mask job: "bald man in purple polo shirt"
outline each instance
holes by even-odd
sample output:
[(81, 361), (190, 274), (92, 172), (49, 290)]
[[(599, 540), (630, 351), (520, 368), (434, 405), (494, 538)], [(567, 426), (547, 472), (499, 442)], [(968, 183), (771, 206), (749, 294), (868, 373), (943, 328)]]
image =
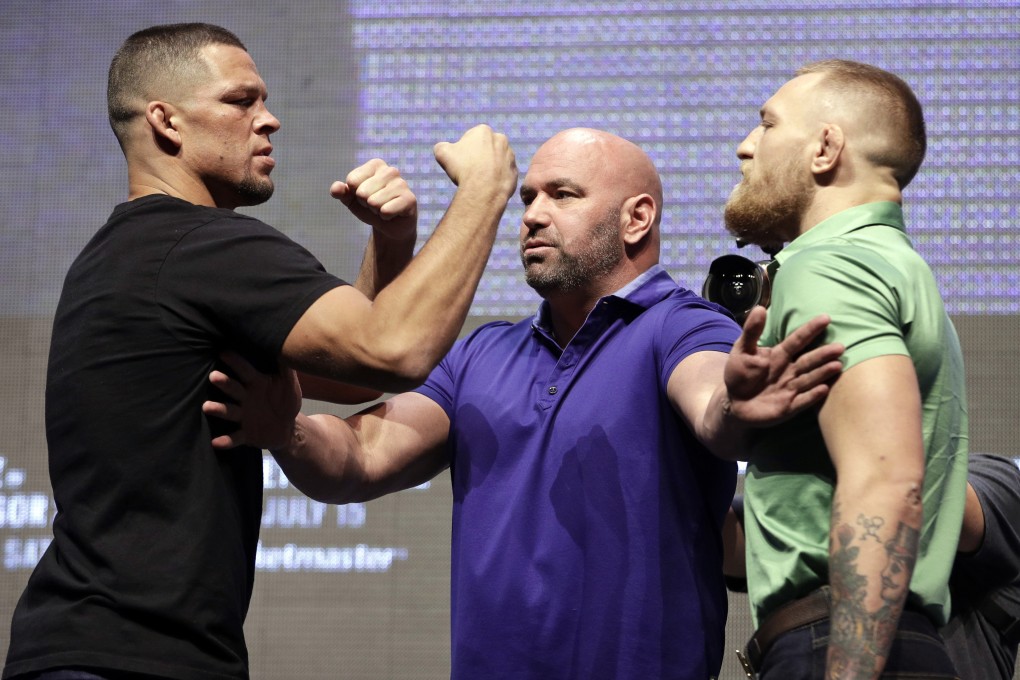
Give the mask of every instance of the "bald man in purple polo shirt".
[(283, 379), (270, 383), (239, 364), (237, 383), (216, 372), (210, 379), (246, 405), (244, 413), (221, 404), (207, 404), (207, 411), (240, 422), (239, 432), (213, 442), (223, 448), (245, 441), (269, 447), (292, 482), (315, 499), (340, 503), (369, 499), (424, 482), (449, 466), (453, 490), (452, 577), (452, 678), (623, 679), (673, 678), (703, 680), (719, 673), (727, 605), (721, 566), (721, 526), (735, 486), (735, 466), (712, 455), (739, 447), (752, 428), (774, 423), (825, 397), (828, 379), (839, 371), (838, 345), (812, 350), (792, 362), (825, 326), (826, 318), (816, 319), (785, 343), (767, 351), (756, 347), (765, 312), (755, 309), (743, 330), (716, 306), (679, 287), (658, 264), (662, 188), (650, 158), (631, 142), (598, 130), (572, 129), (556, 134), (537, 151), (519, 191), (525, 207), (519, 243), (527, 282), (545, 299), (533, 320), (485, 324), (457, 344), (423, 386), (347, 419), (299, 414), (297, 394), (273, 413), (255, 413), (259, 403), (280, 402)]

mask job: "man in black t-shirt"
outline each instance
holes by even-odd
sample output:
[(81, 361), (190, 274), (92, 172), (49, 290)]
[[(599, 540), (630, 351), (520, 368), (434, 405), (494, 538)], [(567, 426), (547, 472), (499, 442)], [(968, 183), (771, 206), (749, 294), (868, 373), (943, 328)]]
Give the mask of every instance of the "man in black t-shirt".
[(457, 142), (436, 144), (436, 159), (459, 188), (446, 214), (419, 256), (411, 258), (416, 237), (417, 201), (396, 169), (374, 159), (331, 186), (331, 193), (374, 230), (358, 278), (353, 287), (327, 273), (312, 255), (276, 230), (233, 209), (266, 201), (273, 191), (270, 135), (281, 125), (266, 107), (266, 87), (244, 45), (229, 31), (202, 23), (152, 27), (128, 37), (111, 64), (108, 94), (110, 121), (128, 162), (129, 194), (70, 266), (55, 316), (47, 380), (46, 422), (52, 484), (57, 508), (53, 541), (32, 576), (15, 611), (4, 678), (91, 678), (152, 677), (209, 680), (249, 676), (242, 626), (250, 599), (261, 510), (261, 454), (254, 449), (223, 455), (212, 451), (212, 424), (201, 415), (209, 375), (222, 351), (235, 351), (265, 369), (283, 363), (301, 371), (308, 396), (338, 400), (417, 386), (447, 351), (461, 328), (518, 172), (506, 138), (481, 125), (469, 131)]

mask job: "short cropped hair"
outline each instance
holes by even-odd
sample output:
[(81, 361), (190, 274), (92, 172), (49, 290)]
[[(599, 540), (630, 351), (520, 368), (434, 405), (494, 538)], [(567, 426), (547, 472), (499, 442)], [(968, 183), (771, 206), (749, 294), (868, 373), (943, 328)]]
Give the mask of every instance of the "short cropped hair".
[(202, 23), (180, 23), (154, 26), (134, 33), (127, 39), (114, 56), (109, 70), (107, 95), (109, 121), (114, 132), (123, 148), (128, 122), (143, 113), (139, 108), (139, 102), (146, 102), (165, 97), (165, 90), (200, 65), (198, 58), (199, 51), (208, 45), (223, 44), (247, 50), (243, 43), (231, 32), (218, 26)]
[(906, 82), (892, 73), (871, 65), (847, 60), (832, 59), (815, 62), (798, 69), (796, 76), (820, 72), (825, 75), (824, 84), (845, 92), (863, 95), (879, 106), (876, 117), (888, 124), (891, 134), (887, 144), (872, 151), (869, 160), (873, 163), (891, 168), (901, 190), (907, 186), (916, 174), (926, 154), (926, 133), (922, 107), (915, 94)]

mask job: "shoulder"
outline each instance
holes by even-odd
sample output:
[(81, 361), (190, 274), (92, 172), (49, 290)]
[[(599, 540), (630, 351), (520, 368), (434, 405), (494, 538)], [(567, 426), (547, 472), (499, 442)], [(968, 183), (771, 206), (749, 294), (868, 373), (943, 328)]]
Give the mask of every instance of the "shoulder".
[(732, 341), (740, 334), (740, 327), (726, 309), (717, 304), (708, 301), (687, 289), (680, 288), (647, 309), (643, 315), (648, 319), (654, 321), (666, 336), (697, 334), (707, 334), (718, 335), (724, 340)]
[(482, 324), (457, 341), (451, 350), (450, 354), (482, 351), (486, 348), (508, 342), (518, 342), (532, 333), (532, 324), (533, 320), (529, 318), (514, 323), (504, 320), (491, 321)]
[(205, 209), (210, 212), (203, 213), (200, 226), (205, 234), (212, 234), (226, 237), (231, 236), (237, 236), (276, 239), (291, 242), (291, 239), (282, 232), (256, 218), (227, 210), (217, 209)]
[(1020, 469), (1014, 460), (998, 455), (974, 453), (970, 455), (968, 462), (968, 481), (984, 502), (993, 496), (1008, 496), (1015, 499), (1012, 503), (1020, 505)]
[(898, 277), (897, 269), (887, 255), (872, 247), (844, 239), (835, 239), (799, 251), (784, 261), (778, 270), (776, 278), (776, 286), (796, 286), (801, 289), (805, 285), (825, 285), (829, 283), (839, 285), (850, 285), (859, 277), (888, 279)]
[(147, 224), (156, 225), (164, 224), (183, 235), (195, 232), (206, 234), (218, 234), (262, 235), (288, 239), (282, 232), (254, 217), (226, 209), (198, 205), (176, 198), (165, 196), (147, 196), (118, 207), (118, 211), (129, 219), (143, 221)]

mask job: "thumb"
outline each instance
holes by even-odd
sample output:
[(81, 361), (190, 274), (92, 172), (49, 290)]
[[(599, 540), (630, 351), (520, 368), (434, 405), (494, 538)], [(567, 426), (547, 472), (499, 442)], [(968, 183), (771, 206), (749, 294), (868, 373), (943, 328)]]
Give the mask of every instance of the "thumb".
[(444, 170), (449, 178), (455, 185), (459, 185), (458, 179), (448, 166), (450, 159), (450, 149), (454, 146), (449, 142), (438, 142), (433, 146), (434, 155), (438, 163)]
[(743, 353), (748, 354), (755, 354), (758, 347), (758, 342), (763, 332), (767, 316), (765, 308), (759, 305), (753, 308), (749, 313), (743, 325), (742, 333), (736, 344)]
[(354, 198), (354, 193), (345, 182), (335, 181), (330, 187), (330, 193), (332, 197), (342, 202), (346, 206), (350, 206), (350, 205)]

